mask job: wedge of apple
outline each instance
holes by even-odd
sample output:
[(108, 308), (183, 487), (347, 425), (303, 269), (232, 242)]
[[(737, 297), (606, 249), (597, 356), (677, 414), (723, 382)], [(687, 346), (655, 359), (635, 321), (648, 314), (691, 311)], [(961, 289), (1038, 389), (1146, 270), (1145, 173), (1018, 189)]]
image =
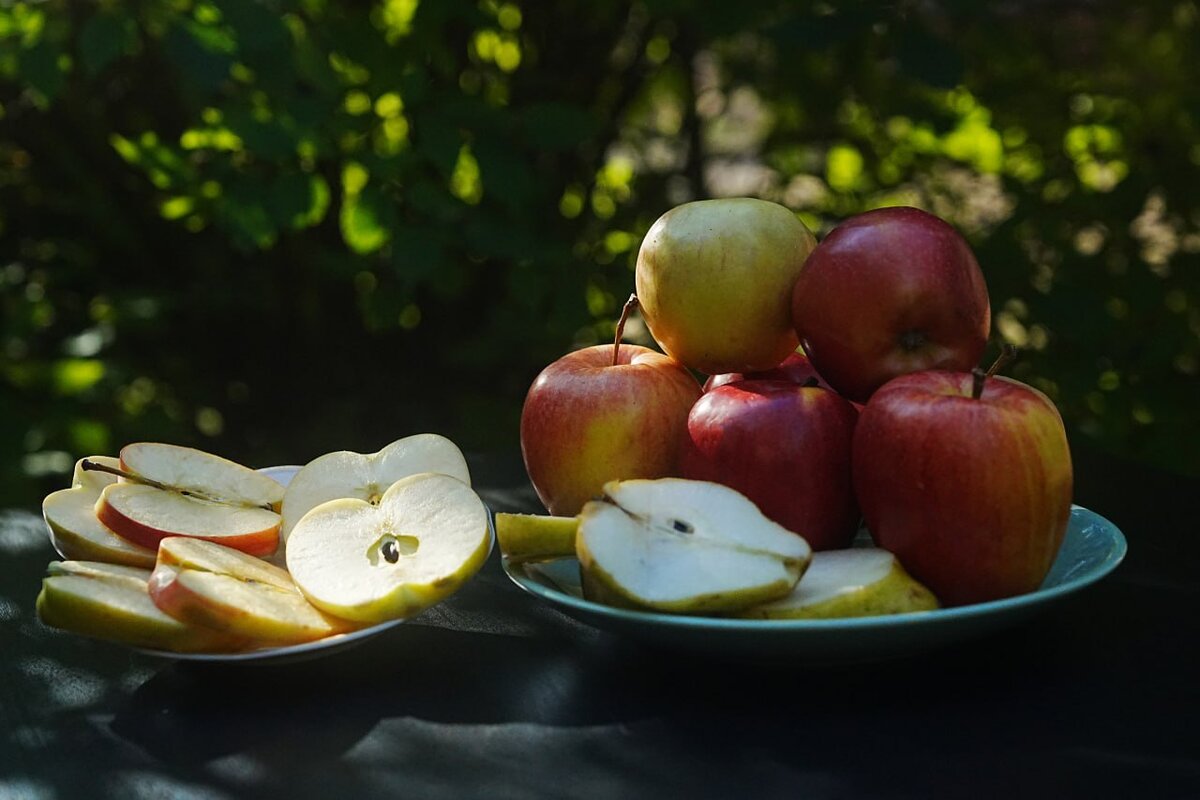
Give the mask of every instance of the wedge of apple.
[(190, 495), (216, 501), (223, 504), (278, 509), (284, 497), (284, 487), (270, 477), (235, 462), (197, 449), (162, 443), (134, 443), (121, 448), (120, 459), (123, 468), (139, 477), (163, 484)]
[(282, 511), (282, 534), (285, 541), (295, 526), (308, 511), (329, 500), (351, 498), (377, 504), (385, 491), (398, 480), (415, 474), (429, 472), (449, 475), (470, 486), (470, 476), (465, 458), (457, 446), (446, 437), (428, 433), (409, 436), (391, 443), (375, 453), (366, 455), (350, 451), (339, 451), (323, 455), (306, 464), (292, 479), (283, 498)]
[(81, 459), (76, 465), (71, 488), (53, 492), (44, 499), (42, 507), (43, 515), (50, 532), (50, 540), (57, 552), (65, 559), (96, 561), (150, 568), (154, 566), (156, 556), (153, 550), (134, 543), (118, 535), (100, 522), (95, 512), (95, 505), (103, 489), (118, 480), (115, 475), (82, 469), (83, 461), (87, 460), (112, 468), (120, 468), (118, 459), (105, 456), (94, 456), (89, 459)]
[(521, 514), (499, 512), (495, 514), (495, 525), (497, 542), (502, 554), (512, 562), (563, 557), (575, 555), (575, 542), (579, 521), (577, 517)]
[(930, 590), (910, 576), (891, 552), (877, 548), (855, 548), (815, 553), (807, 571), (792, 592), (785, 597), (746, 610), (737, 615), (746, 618), (773, 619), (817, 619), (887, 615), (938, 609), (938, 601)]
[(179, 621), (159, 610), (148, 594), (150, 571), (127, 566), (92, 562), (51, 562), (37, 599), (37, 615), (45, 625), (81, 635), (141, 647), (179, 652), (228, 652), (242, 649), (247, 642), (229, 633)]
[(148, 592), (160, 610), (179, 620), (228, 631), (233, 634), (269, 644), (286, 644), (310, 641), (354, 629), (356, 624), (324, 614), (306, 600), (286, 571), (240, 551), (205, 540), (188, 537), (171, 537), (159, 544), (157, 565), (149, 580)]
[(812, 557), (807, 541), (765, 517), (753, 503), (737, 491), (715, 483), (677, 479), (615, 481), (605, 485), (603, 499), (589, 502), (581, 513), (575, 551), (588, 582), (596, 585), (593, 594), (602, 590), (625, 599), (634, 606), (674, 613), (719, 613), (744, 609), (788, 594), (797, 583)]
[(293, 528), (286, 545), (286, 565), (296, 585), (315, 606), (337, 617), (369, 623), (413, 615), (453, 593), (482, 566), (491, 547), (487, 508), (468, 485), (456, 478), (436, 473), (423, 473), (401, 479), (384, 492), (376, 506), (362, 499), (340, 499), (327, 502), (306, 513)]

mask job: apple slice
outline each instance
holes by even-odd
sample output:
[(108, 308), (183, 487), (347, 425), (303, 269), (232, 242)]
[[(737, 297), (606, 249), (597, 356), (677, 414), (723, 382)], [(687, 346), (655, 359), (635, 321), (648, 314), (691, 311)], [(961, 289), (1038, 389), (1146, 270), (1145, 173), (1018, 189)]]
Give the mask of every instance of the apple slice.
[(245, 641), (226, 632), (181, 622), (159, 610), (148, 594), (149, 571), (127, 566), (92, 562), (51, 562), (36, 603), (38, 617), (46, 625), (85, 636), (141, 647), (179, 652), (226, 652), (241, 649)]
[(283, 486), (268, 476), (224, 458), (197, 449), (162, 443), (133, 443), (122, 448), (120, 458), (123, 468), (141, 477), (176, 489), (188, 494), (233, 505), (260, 506), (278, 509), (284, 494)]
[(531, 560), (575, 556), (575, 540), (579, 522), (578, 517), (516, 514), (500, 512), (495, 515), (495, 523), (497, 542), (503, 555), (514, 563)]
[(120, 482), (105, 487), (95, 507), (100, 522), (125, 538), (145, 547), (156, 549), (162, 539), (173, 536), (193, 536), (221, 543), (252, 555), (268, 556), (277, 548), (280, 519), (278, 514), (260, 507), (226, 504), (137, 483)]
[(308, 511), (326, 501), (343, 498), (353, 498), (377, 504), (385, 491), (399, 479), (420, 473), (431, 472), (449, 475), (470, 486), (470, 475), (464, 456), (457, 446), (446, 437), (427, 433), (406, 437), (391, 443), (375, 453), (366, 455), (350, 451), (332, 452), (316, 458), (301, 469), (292, 479), (284, 496), (282, 508), (283, 525), (282, 534), (285, 541), (295, 526)]
[(104, 562), (149, 568), (154, 566), (156, 556), (153, 550), (134, 543), (118, 535), (100, 522), (95, 513), (95, 505), (103, 489), (117, 480), (114, 475), (82, 469), (83, 460), (89, 460), (107, 467), (119, 468), (119, 460), (101, 455), (77, 461), (71, 488), (53, 492), (44, 499), (42, 507), (43, 515), (49, 529), (51, 543), (60, 555), (67, 559)]
[(812, 555), (806, 540), (765, 517), (751, 501), (735, 490), (715, 483), (675, 479), (612, 481), (604, 487), (604, 499), (587, 503), (581, 515), (576, 542), (577, 556), (589, 582), (595, 584), (594, 594), (602, 588), (640, 607), (675, 613), (710, 613), (735, 611), (786, 595), (797, 584)]
[(451, 594), (481, 567), (489, 553), (490, 537), (487, 508), (471, 488), (457, 478), (435, 473), (424, 473), (401, 479), (384, 492), (377, 506), (360, 499), (335, 499), (310, 510), (293, 529), (286, 546), (286, 565), (297, 585), (313, 604), (330, 614), (347, 619), (370, 623), (413, 615)]
[(808, 569), (793, 591), (783, 598), (745, 610), (737, 615), (746, 618), (779, 619), (817, 619), (885, 615), (938, 609), (938, 601), (930, 590), (910, 576), (891, 552), (877, 548), (859, 548), (817, 552)]
[(265, 643), (278, 644), (307, 642), (357, 628), (353, 623), (326, 615), (307, 601), (286, 571), (247, 554), (209, 541), (188, 537), (173, 537), (162, 540), (158, 552), (158, 564), (149, 580), (149, 595), (162, 611), (179, 620), (219, 629)]

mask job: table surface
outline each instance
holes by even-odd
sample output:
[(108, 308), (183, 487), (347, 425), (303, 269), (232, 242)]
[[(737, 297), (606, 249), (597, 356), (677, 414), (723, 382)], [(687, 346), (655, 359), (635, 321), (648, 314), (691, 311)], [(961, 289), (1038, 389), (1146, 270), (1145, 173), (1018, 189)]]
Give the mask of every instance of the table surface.
[[(204, 665), (157, 660), (126, 649), (48, 630), (34, 619), (33, 604), (46, 563), (54, 557), (36, 509), (0, 511), (0, 798), (193, 798), (555, 797), (1022, 798), (1200, 798), (1200, 660), (1196, 653), (1200, 543), (1189, 502), (1200, 483), (1076, 449), (1076, 501), (1113, 520), (1129, 538), (1130, 554), (1116, 574), (1015, 627), (984, 638), (898, 661), (842, 667), (764, 666), (646, 648), (579, 624), (521, 592), (504, 577), (496, 554), (474, 580), (446, 603), (356, 648), (316, 660), (271, 666)], [(536, 502), (516, 458), (472, 459), (477, 486), (495, 510), (535, 510)]]

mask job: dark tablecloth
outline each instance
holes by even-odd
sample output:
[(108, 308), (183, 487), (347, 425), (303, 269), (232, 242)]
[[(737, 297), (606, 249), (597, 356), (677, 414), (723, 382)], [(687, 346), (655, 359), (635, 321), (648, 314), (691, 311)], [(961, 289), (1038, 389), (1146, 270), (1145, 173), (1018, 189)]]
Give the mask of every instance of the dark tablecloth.
[[(1131, 553), (1116, 574), (1021, 625), (986, 638), (898, 661), (844, 667), (762, 666), (642, 647), (580, 625), (521, 592), (505, 578), (495, 554), (479, 576), (448, 602), (357, 648), (309, 662), (264, 666), (215, 666), (161, 661), (113, 646), (47, 630), (36, 621), (32, 608), (45, 565), (53, 556), (35, 506), (0, 513), (0, 799), (21, 798), (400, 798), (533, 797), (1042, 798), (1200, 798), (1200, 659), (1196, 655), (1200, 534), (1192, 504), (1200, 483), (1076, 449), (1076, 501), (1112, 519), (1127, 535)], [(496, 510), (536, 510), (517, 458), (472, 460), (483, 495)]]

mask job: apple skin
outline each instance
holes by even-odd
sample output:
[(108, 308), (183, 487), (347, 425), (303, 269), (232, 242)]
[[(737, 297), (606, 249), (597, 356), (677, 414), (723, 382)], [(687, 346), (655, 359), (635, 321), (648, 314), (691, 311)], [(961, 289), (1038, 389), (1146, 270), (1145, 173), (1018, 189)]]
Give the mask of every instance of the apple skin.
[(796, 349), (798, 342), (791, 320), (788, 295), (816, 240), (794, 213), (779, 204), (750, 198), (725, 198), (684, 203), (663, 214), (648, 231), (638, 252), (635, 276), (637, 295), (646, 324), (665, 352), (685, 365), (708, 374), (763, 370), (775, 367)]
[(854, 486), (868, 526), (877, 545), (894, 553), (913, 576), (928, 586), (945, 605), (961, 605), (1013, 596), (1036, 590), (1045, 578), (1061, 545), (1070, 514), (1073, 483), (1072, 465), (1063, 423), (1052, 402), (1036, 389), (1004, 377), (988, 378), (979, 399), (972, 398), (972, 374), (929, 370), (896, 378), (875, 393), (860, 416), (853, 444)]
[(613, 347), (605, 344), (568, 353), (545, 368), (534, 381), (524, 402), (520, 430), (521, 446), (527, 473), (543, 504), (553, 516), (574, 516), (612, 480), (677, 476), (678, 451), (691, 407), (701, 393), (699, 384), (680, 362), (642, 346), (621, 344), (617, 365), (612, 365)]
[(814, 551), (849, 547), (860, 518), (852, 487), (851, 450), (857, 414), (852, 404), (829, 389), (783, 381), (744, 380), (723, 385), (706, 393), (692, 408), (681, 452), (681, 470), (685, 478), (718, 482), (739, 491), (755, 502), (767, 517), (805, 538)]
[(770, 369), (748, 373), (734, 372), (710, 375), (702, 386), (704, 393), (733, 382), (747, 380), (778, 380), (801, 384), (814, 377), (820, 386), (831, 388), (818, 374), (805, 354), (794, 351), (777, 366)]
[(990, 329), (991, 315), (986, 284), (970, 247), (954, 228), (936, 216), (912, 207), (881, 208), (852, 217), (835, 228), (812, 253), (795, 283), (792, 298), (792, 317), (798, 337), (814, 366), (831, 386), (852, 401), (865, 402), (876, 389), (900, 374), (931, 369), (970, 371), (983, 355)]

